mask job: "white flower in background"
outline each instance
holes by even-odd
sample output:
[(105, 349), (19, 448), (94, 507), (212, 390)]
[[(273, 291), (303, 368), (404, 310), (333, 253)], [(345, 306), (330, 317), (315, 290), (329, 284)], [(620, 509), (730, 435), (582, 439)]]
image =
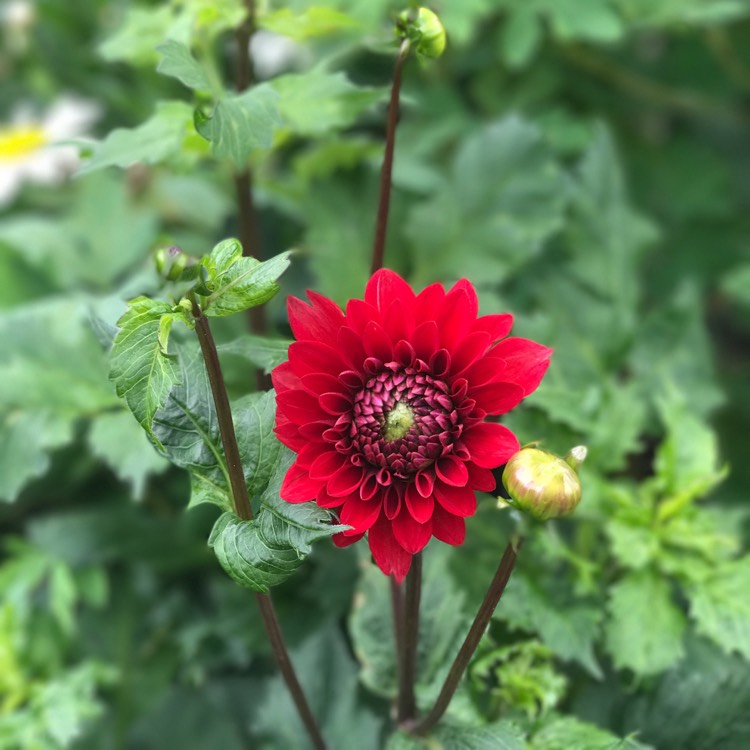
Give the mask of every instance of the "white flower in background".
[(21, 55), (29, 48), (30, 32), (37, 20), (37, 10), (33, 2), (26, 0), (9, 0), (4, 3), (0, 3), (0, 26), (2, 26), (2, 41), (6, 51), (12, 55)]
[(259, 79), (264, 80), (284, 72), (301, 62), (304, 56), (303, 48), (291, 39), (273, 32), (265, 30), (258, 30), (252, 36), (250, 43), (250, 53), (252, 57), (256, 75)]
[(27, 107), (17, 109), (9, 123), (0, 122), (0, 206), (5, 206), (13, 200), (25, 181), (43, 184), (58, 184), (70, 176), (79, 166), (78, 147), (59, 142), (84, 136), (99, 114), (99, 108), (95, 103), (71, 96), (63, 95), (51, 107), (42, 118), (35, 117), (31, 109)]

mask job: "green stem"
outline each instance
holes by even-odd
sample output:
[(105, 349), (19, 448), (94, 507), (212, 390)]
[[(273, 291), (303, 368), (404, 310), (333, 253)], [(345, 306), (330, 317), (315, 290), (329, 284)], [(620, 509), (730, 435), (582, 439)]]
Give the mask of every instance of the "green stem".
[(474, 620), (445, 680), (440, 693), (430, 712), (422, 719), (413, 723), (405, 722), (403, 727), (415, 734), (424, 735), (440, 720), (448, 706), (473, 655), (490, 621), (492, 615), (505, 589), (516, 562), (518, 552), (523, 544), (523, 537), (517, 537), (508, 543), (496, 572)]
[(396, 129), (398, 122), (399, 102), (403, 65), (408, 56), (410, 45), (409, 40), (404, 40), (401, 44), (394, 69), (390, 100), (388, 109), (385, 151), (381, 174), (379, 201), (372, 255), (371, 274), (383, 267), (384, 253), (387, 230), (390, 201), (392, 168), (394, 154)]
[[(192, 312), (196, 322), (196, 331), (205, 363), (214, 402), (229, 475), (235, 512), (244, 521), (253, 519), (252, 508), (246, 484), (234, 427), (230, 405), (217, 351), (208, 320), (203, 314), (197, 302), (192, 299)], [(315, 750), (325, 750), (326, 746), (293, 667), (280, 627), (270, 595), (257, 592), (256, 597), (274, 656), (303, 723)]]
[(422, 556), (421, 552), (413, 556), (411, 567), (407, 576), (404, 618), (404, 628), (403, 665), (401, 669), (401, 679), (399, 683), (398, 716), (399, 723), (411, 720), (416, 716), (416, 706), (414, 690), (416, 681), (417, 661), (417, 652), (419, 629), (419, 613), (421, 594), (422, 572)]

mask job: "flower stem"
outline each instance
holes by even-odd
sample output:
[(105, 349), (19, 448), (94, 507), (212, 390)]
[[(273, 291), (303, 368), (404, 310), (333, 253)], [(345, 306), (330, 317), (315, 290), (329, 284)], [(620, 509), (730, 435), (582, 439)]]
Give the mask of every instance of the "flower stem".
[[(398, 692), (399, 700), (404, 691), (405, 665), (406, 661), (405, 646), (405, 616), (404, 589), (402, 584), (398, 583), (394, 577), (390, 575), (389, 579), (390, 583), (394, 638), (395, 644), (395, 652)], [(397, 702), (397, 712), (400, 712), (400, 703)]]
[[(216, 411), (223, 448), (226, 458), (235, 511), (244, 521), (253, 519), (252, 508), (245, 480), (228, 397), (217, 351), (209, 323), (195, 300), (191, 300), (192, 312), (196, 322), (196, 331), (205, 363)], [(315, 750), (325, 750), (325, 744), (295, 672), (288, 653), (270, 595), (257, 592), (256, 597), (271, 647), (282, 675)]]
[(437, 699), (431, 710), (424, 718), (410, 725), (407, 721), (404, 727), (415, 734), (422, 735), (427, 733), (440, 719), (446, 710), (471, 659), (488, 625), (492, 615), (505, 589), (515, 564), (524, 537), (519, 536), (511, 540), (507, 545), (495, 575), (465, 639), (452, 665)]
[(387, 121), (385, 151), (381, 174), (379, 201), (372, 255), (371, 274), (383, 267), (384, 252), (387, 230), (390, 201), (392, 167), (394, 154), (396, 129), (398, 121), (400, 91), (403, 65), (408, 56), (410, 45), (409, 41), (405, 39), (401, 44), (394, 69)]
[[(253, 193), (253, 176), (249, 166), (234, 174), (234, 180), (240, 240), (243, 248), (243, 256), (261, 258), (259, 226)], [(249, 43), (255, 28), (255, 0), (245, 0), (246, 14), (242, 24), (236, 30), (236, 40), (237, 56), (235, 68), (235, 84), (238, 92), (246, 91), (254, 82), (254, 73), (252, 59), (249, 52)], [(264, 306), (256, 306), (248, 310), (248, 319), (250, 330), (257, 335), (265, 335), (267, 328)], [(258, 390), (268, 390), (270, 386), (269, 379), (259, 367), (256, 371), (256, 386)]]
[(417, 660), (417, 651), (419, 628), (419, 613), (421, 594), (422, 570), (422, 554), (418, 553), (413, 556), (411, 567), (406, 580), (406, 592), (404, 614), (404, 630), (403, 663), (400, 672), (398, 707), (398, 719), (399, 723), (412, 720), (416, 713), (416, 706), (414, 690), (416, 680)]

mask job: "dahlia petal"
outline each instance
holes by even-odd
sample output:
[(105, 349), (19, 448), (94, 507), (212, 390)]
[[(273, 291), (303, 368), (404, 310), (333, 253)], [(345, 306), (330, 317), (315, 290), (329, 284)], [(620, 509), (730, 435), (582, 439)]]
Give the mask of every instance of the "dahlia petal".
[(435, 480), (434, 474), (430, 471), (420, 471), (415, 475), (414, 484), (418, 493), (423, 497), (429, 497), (433, 491)]
[(446, 295), (445, 291), (442, 285), (438, 283), (433, 283), (424, 289), (417, 297), (415, 303), (415, 323), (417, 326), (426, 321), (434, 321), (437, 313)]
[(481, 357), (485, 354), (490, 345), (490, 339), (489, 334), (480, 331), (471, 333), (462, 340), (453, 352), (451, 358), (451, 376), (455, 377), (461, 374)]
[(476, 295), (472, 288), (458, 282), (446, 295), (436, 318), (443, 346), (451, 350), (470, 332), (472, 326), (476, 319), (477, 310)]
[(293, 371), (290, 363), (287, 361), (274, 368), (271, 374), (272, 382), (273, 386), (277, 393), (296, 388), (300, 386), (300, 379)]
[[(362, 341), (361, 336), (351, 328), (344, 326), (339, 330), (337, 338), (337, 346), (340, 353), (350, 368), (357, 372), (361, 371), (363, 361), (367, 358)], [(343, 372), (347, 368), (342, 368)]]
[(427, 361), (439, 347), (439, 333), (437, 325), (434, 320), (429, 320), (420, 324), (414, 331), (412, 335), (411, 340), (416, 356), (423, 360)]
[(502, 314), (496, 314), (479, 317), (472, 327), (472, 331), (485, 331), (490, 337), (490, 341), (495, 342), (506, 337), (510, 332), (513, 322), (513, 315), (506, 313)]
[(493, 349), (489, 354), (480, 359), (470, 366), (464, 375), (468, 381), (471, 387), (478, 387), (494, 381), (503, 381), (502, 374), (507, 368), (505, 362), (492, 356)]
[[(297, 458), (297, 464), (301, 467), (308, 469), (321, 453), (328, 450), (328, 446), (323, 445), (315, 442), (307, 442), (303, 448), (299, 452)], [(312, 477), (316, 479), (320, 477)]]
[(400, 299), (394, 299), (387, 309), (383, 319), (383, 327), (393, 343), (408, 338), (411, 334), (413, 318), (413, 310), (408, 309), (405, 303)]
[(434, 496), (438, 504), (450, 514), (461, 517), (465, 517), (472, 516), (476, 511), (477, 502), (474, 490), (467, 487), (457, 487), (438, 482), (435, 486)]
[(364, 501), (360, 499), (358, 495), (354, 494), (348, 498), (340, 510), (339, 515), (341, 523), (353, 527), (349, 532), (344, 532), (348, 535), (357, 534), (367, 531), (375, 522), (379, 516), (381, 511), (381, 504), (376, 501)]
[(308, 442), (306, 438), (300, 434), (298, 426), (290, 422), (286, 422), (281, 425), (277, 425), (274, 430), (275, 433), (280, 442), (281, 442), (295, 452), (299, 452)]
[(496, 382), (487, 384), (478, 388), (471, 388), (469, 392), (476, 404), (488, 414), (497, 415), (506, 413), (519, 404), (524, 399), (524, 391), (520, 386), (510, 382)]
[(397, 362), (399, 362), (405, 366), (411, 366), (415, 358), (415, 351), (411, 344), (407, 341), (402, 339), (399, 340), (394, 348), (394, 357)]
[(319, 490), (322, 485), (320, 481), (311, 479), (307, 470), (299, 466), (296, 461), (290, 468), (285, 476), (280, 489), (280, 495), (283, 500), (292, 503), (297, 503), (308, 502), (317, 496)]
[(375, 472), (373, 471), (366, 475), (359, 487), (359, 494), (362, 500), (366, 501), (371, 499), (379, 489), (380, 486), (377, 480)]
[(352, 299), (347, 303), (346, 312), (346, 317), (347, 325), (359, 335), (363, 335), (365, 329), (368, 323), (372, 321), (382, 323), (382, 316), (379, 310), (373, 306), (362, 300)]
[(406, 487), (405, 496), (405, 501), (406, 507), (412, 518), (420, 524), (425, 524), (431, 517), (434, 506), (434, 500), (432, 496), (424, 497), (420, 494), (414, 484), (410, 484)]
[(332, 427), (330, 420), (324, 421), (320, 421), (312, 422), (298, 426), (294, 426), (301, 438), (308, 442), (324, 442), (323, 434)]
[(343, 532), (332, 535), (332, 540), (335, 545), (340, 548), (345, 548), (357, 542), (363, 537), (365, 532), (358, 534), (348, 536)]
[(433, 375), (438, 378), (445, 376), (449, 371), (451, 367), (451, 354), (445, 349), (439, 349), (430, 358), (429, 363), (429, 367)]
[(506, 367), (502, 374), (502, 379), (507, 382), (515, 383), (522, 388), (526, 397), (537, 388), (547, 370), (553, 350), (535, 342), (524, 338), (512, 337), (498, 343), (491, 351), (492, 356), (504, 360)]
[(334, 330), (334, 334), (339, 327), (345, 323), (345, 317), (343, 311), (335, 302), (321, 294), (312, 290), (307, 290), (306, 294), (312, 305), (320, 317), (326, 319), (328, 327)]
[(351, 398), (338, 392), (328, 392), (320, 395), (318, 401), (322, 409), (329, 414), (336, 416), (349, 413), (352, 408), (352, 403)]
[(410, 567), (412, 556), (396, 541), (389, 521), (382, 514), (369, 531), (368, 536), (369, 545), (375, 562), (384, 574), (393, 575), (398, 584), (403, 581)]
[(393, 520), (401, 510), (402, 504), (401, 494), (395, 486), (390, 486), (386, 491), (383, 503), (383, 507), (385, 515), (389, 520)]
[(491, 493), (496, 489), (497, 482), (492, 472), (488, 469), (484, 469), (469, 461), (465, 464), (469, 475), (467, 486), (472, 488), (473, 490)]
[(346, 497), (332, 497), (327, 491), (327, 489), (324, 485), (319, 491), (315, 501), (319, 507), (330, 509), (339, 507), (345, 503), (347, 499)]
[(305, 375), (300, 379), (300, 384), (307, 392), (316, 397), (327, 392), (336, 392), (346, 394), (349, 392), (348, 388), (340, 382), (339, 378), (327, 373), (318, 372)]
[(454, 486), (465, 486), (468, 479), (468, 472), (464, 462), (451, 455), (447, 455), (438, 460), (435, 464), (435, 468), (438, 478), (447, 484)]
[[(329, 341), (335, 337), (339, 327), (344, 324), (344, 314), (332, 301), (318, 295), (315, 299), (316, 303), (312, 307), (296, 297), (289, 297), (287, 301), (287, 307), (290, 326), (296, 340)], [(325, 299), (325, 303), (320, 302)]]
[(372, 275), (367, 284), (364, 297), (368, 303), (382, 312), (385, 312), (394, 300), (401, 300), (405, 305), (413, 304), (416, 296), (408, 283), (400, 276), (390, 269), (380, 269)]
[(352, 493), (358, 486), (362, 479), (364, 471), (363, 468), (347, 463), (336, 471), (328, 480), (328, 492), (333, 496), (342, 496)]
[(374, 321), (370, 321), (365, 328), (363, 335), (363, 342), (365, 350), (369, 357), (373, 357), (383, 362), (387, 362), (393, 359), (393, 345), (391, 339), (382, 327)]
[(308, 470), (311, 478), (315, 480), (326, 481), (337, 471), (349, 463), (347, 456), (341, 454), (334, 450), (320, 453), (311, 463)]
[(346, 368), (338, 351), (327, 343), (311, 341), (299, 341), (291, 344), (289, 348), (289, 361), (295, 373), (301, 377), (309, 373), (325, 372), (334, 376)]
[(301, 390), (291, 390), (276, 394), (276, 398), (278, 410), (291, 421), (298, 424), (302, 424), (315, 421), (319, 421), (327, 416), (319, 406), (316, 398)]
[(471, 459), (478, 467), (489, 469), (496, 468), (505, 463), (514, 454), (520, 450), (520, 445), (515, 435), (506, 427), (500, 424), (484, 422), (473, 426), (462, 434), (461, 440), (471, 453)]
[(402, 547), (411, 554), (415, 554), (421, 551), (427, 544), (432, 536), (432, 524), (430, 518), (424, 523), (417, 522), (410, 514), (406, 508), (402, 507), (401, 513), (392, 521), (392, 530), (397, 542)]
[(434, 536), (445, 543), (455, 546), (462, 544), (465, 538), (466, 529), (464, 519), (451, 514), (445, 510), (440, 505), (436, 505), (432, 520), (432, 532)]

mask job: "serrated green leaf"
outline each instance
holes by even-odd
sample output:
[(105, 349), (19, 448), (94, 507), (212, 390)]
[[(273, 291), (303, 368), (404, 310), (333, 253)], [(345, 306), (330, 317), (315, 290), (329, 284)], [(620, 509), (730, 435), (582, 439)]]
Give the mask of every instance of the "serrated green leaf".
[(289, 266), (291, 251), (283, 253), (263, 262), (251, 257), (239, 257), (230, 250), (240, 245), (235, 241), (230, 241), (234, 244), (227, 245), (225, 250), (212, 259), (216, 261), (214, 277), (211, 282), (211, 294), (200, 299), (204, 314), (210, 317), (224, 317), (263, 304), (273, 297), (280, 288), (277, 280)]
[(79, 169), (79, 174), (85, 174), (111, 165), (126, 168), (136, 163), (157, 164), (179, 152), (192, 120), (192, 109), (184, 102), (169, 101), (159, 103), (153, 116), (141, 125), (134, 128), (117, 128), (95, 147), (93, 157)]
[(740, 653), (745, 659), (750, 660), (750, 555), (741, 559), (720, 565), (703, 582), (694, 584), (687, 592), (690, 599), (690, 614), (695, 621), (698, 632), (711, 639), (726, 653)]
[(176, 39), (185, 42), (189, 39), (190, 27), (177, 19), (171, 6), (166, 5), (154, 8), (129, 7), (112, 35), (99, 45), (99, 52), (106, 61), (123, 61), (135, 64), (150, 65), (157, 60), (156, 46), (166, 38)]
[(249, 89), (244, 93), (222, 99), (217, 103), (211, 116), (196, 118), (196, 126), (201, 135), (211, 142), (213, 151), (217, 156), (229, 158), (238, 168), (244, 167), (251, 153), (258, 149), (267, 149), (272, 146), (275, 129), (281, 122), (278, 106), (278, 95), (269, 84), (260, 84)]
[(386, 89), (356, 86), (342, 73), (330, 73), (320, 69), (315, 69), (307, 72), (288, 74), (275, 78), (271, 84), (280, 97), (278, 106), (283, 119), (284, 127), (301, 136), (318, 136), (327, 134), (334, 130), (346, 128), (353, 124), (360, 114), (385, 97)]
[[(547, 239), (562, 226), (562, 212), (566, 202), (566, 188), (563, 176), (536, 127), (517, 117), (511, 117), (487, 126), (463, 142), (453, 162), (450, 178), (435, 196), (412, 210), (405, 230), (414, 245), (416, 256), (416, 284), (468, 276), (481, 284), (496, 285), (539, 252)], [(464, 248), (472, 248), (472, 253), (465, 253)]]
[(332, 514), (313, 503), (293, 504), (281, 500), (278, 495), (284, 476), (295, 459), (295, 454), (284, 448), (280, 459), (276, 465), (275, 472), (263, 494), (257, 516), (251, 520), (242, 520), (232, 512), (225, 512), (216, 522), (209, 539), (209, 543), (226, 573), (241, 586), (259, 592), (266, 592), (292, 575), (311, 551), (313, 542), (341, 531), (348, 527), (331, 524)]
[(572, 716), (554, 718), (535, 733), (529, 745), (528, 750), (581, 750), (648, 750), (649, 746), (636, 741), (630, 738), (620, 738), (613, 734), (596, 726), (582, 721)]
[(163, 55), (157, 67), (157, 72), (176, 78), (189, 88), (204, 90), (209, 89), (210, 85), (203, 69), (193, 56), (190, 50), (186, 45), (172, 39), (170, 39), (156, 47), (156, 51)]
[(118, 321), (119, 330), (112, 345), (109, 378), (113, 381), (118, 396), (125, 400), (133, 414), (146, 432), (162, 447), (152, 428), (155, 414), (164, 404), (173, 387), (180, 382), (180, 372), (175, 357), (164, 350), (160, 335), (162, 320), (165, 316), (170, 320), (185, 320), (184, 315), (175, 311), (172, 305), (140, 296), (129, 303), (128, 311)]
[(562, 659), (576, 661), (595, 677), (601, 677), (602, 673), (594, 652), (594, 644), (598, 636), (601, 618), (599, 610), (593, 607), (568, 605), (563, 607), (530, 579), (516, 571), (510, 581), (494, 617), (505, 622), (513, 629), (519, 629), (537, 633), (548, 648)]
[(649, 569), (628, 575), (612, 587), (610, 592), (609, 611), (610, 616), (605, 628), (607, 647), (617, 668), (627, 668), (639, 675), (653, 675), (663, 671), (671, 666), (684, 655), (683, 634), (686, 624), (684, 615), (673, 603), (668, 582)]
[(257, 336), (247, 334), (231, 342), (218, 345), (219, 354), (228, 354), (241, 357), (257, 367), (262, 368), (267, 375), (277, 366), (288, 359), (288, 349), (292, 341), (287, 339), (280, 339)]
[(505, 720), (481, 726), (465, 726), (446, 724), (437, 728), (426, 737), (418, 738), (399, 731), (390, 737), (385, 750), (524, 750), (525, 744), (523, 735), (518, 727)]
[(130, 483), (134, 499), (141, 499), (144, 493), (148, 476), (166, 471), (169, 464), (159, 455), (142, 430), (127, 411), (117, 411), (99, 415), (94, 420), (88, 433), (88, 444), (93, 455), (103, 459), (121, 480)]

